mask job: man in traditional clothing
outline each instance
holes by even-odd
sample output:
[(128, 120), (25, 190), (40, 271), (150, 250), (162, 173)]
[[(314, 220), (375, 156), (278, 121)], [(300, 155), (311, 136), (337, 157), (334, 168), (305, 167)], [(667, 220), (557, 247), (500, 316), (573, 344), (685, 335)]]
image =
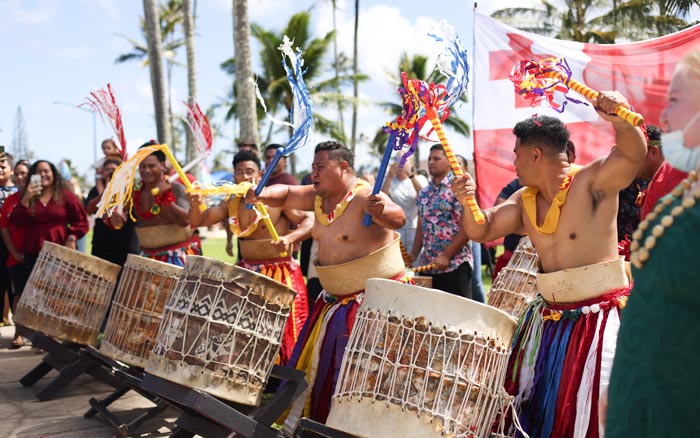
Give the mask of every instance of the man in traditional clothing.
[[(209, 226), (225, 220), (232, 234), (237, 237), (240, 257), (238, 265), (247, 269), (260, 273), (285, 284), (296, 292), (294, 304), (284, 334), (280, 351), (280, 358), (283, 365), (287, 365), (299, 334), (308, 316), (308, 305), (305, 285), (299, 262), (292, 257), (292, 245), (310, 236), (313, 223), (313, 214), (293, 209), (272, 207), (266, 210), (280, 238), (276, 242), (271, 240), (270, 233), (262, 219), (261, 213), (253, 209), (247, 210), (245, 202), (241, 202), (241, 196), (232, 196), (217, 205), (201, 211), (202, 195), (192, 194), (190, 198), (190, 221), (192, 226)], [(248, 186), (243, 183), (253, 183), (259, 180), (262, 175), (259, 157), (251, 151), (245, 150), (237, 153), (233, 158), (234, 176), (236, 184), (242, 185), (242, 196)], [(299, 225), (294, 231), (290, 230), (290, 224)]]
[[(308, 397), (302, 398), (291, 408), (286, 425), (294, 430), (301, 415), (323, 423), (329, 414), (331, 398), (338, 376), (344, 351), (354, 323), (356, 310), (362, 300), (366, 280), (370, 278), (385, 278), (408, 282), (401, 253), (398, 234), (394, 231), (405, 224), (404, 212), (384, 194), (372, 195), (370, 185), (356, 176), (353, 166), (354, 158), (352, 152), (344, 145), (335, 141), (327, 141), (316, 145), (311, 177), (312, 185), (296, 186), (279, 185), (266, 187), (257, 199), (252, 188), (245, 197), (250, 204), (259, 200), (269, 205), (315, 212), (315, 223), (311, 234), (318, 242), (318, 258), (313, 262), (324, 290), (314, 304), (311, 313), (296, 345), (289, 365), (305, 371), (309, 389)], [(361, 224), (366, 212), (372, 217), (372, 224), (366, 227)]]
[[(191, 227), (188, 215), (189, 205), (184, 186), (177, 182), (169, 182), (165, 169), (166, 155), (161, 151), (157, 150), (140, 162), (138, 170), (142, 180), (133, 191), (133, 213), (137, 221), (136, 232), (141, 249), (140, 255), (145, 257), (179, 266), (185, 265), (187, 255), (202, 255), (201, 243), (198, 233)], [(121, 228), (127, 220), (126, 216), (114, 213), (110, 218), (111, 226)], [(140, 146), (143, 148), (157, 143), (152, 141)]]
[[(640, 130), (613, 113), (618, 106), (629, 108), (627, 100), (618, 92), (603, 92), (592, 101), (602, 118), (611, 122), (615, 128), (617, 145), (608, 156), (581, 167), (570, 164), (565, 150), (570, 133), (559, 119), (537, 115), (515, 125), (513, 132), (516, 136), (514, 165), (523, 188), (501, 204), (485, 211), (486, 222), (478, 225), (471, 214), (463, 214), (463, 225), (468, 235), (478, 241), (485, 242), (513, 233), (528, 235), (540, 256), (541, 272), (537, 278), (539, 295), (523, 314), (515, 334), (505, 387), (515, 396), (515, 404), (520, 422), (527, 433), (536, 437), (598, 436), (598, 403), (601, 387), (607, 386), (615, 346), (620, 311), (625, 305), (630, 286), (624, 263), (618, 256), (616, 222), (618, 192), (630, 184), (642, 165), (646, 151), (645, 138)], [(453, 180), (453, 191), (463, 206), (467, 206), (467, 198), (475, 194), (476, 186), (471, 176), (467, 174)]]

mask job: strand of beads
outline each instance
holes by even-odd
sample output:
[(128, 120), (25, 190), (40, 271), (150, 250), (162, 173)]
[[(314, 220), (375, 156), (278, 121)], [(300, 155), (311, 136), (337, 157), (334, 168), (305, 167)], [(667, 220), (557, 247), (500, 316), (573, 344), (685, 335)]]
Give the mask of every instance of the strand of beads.
[(630, 261), (637, 269), (641, 268), (645, 262), (649, 259), (651, 250), (655, 247), (657, 242), (664, 234), (667, 228), (672, 226), (676, 217), (680, 216), (685, 210), (693, 207), (696, 203), (696, 199), (700, 199), (700, 186), (693, 188), (691, 192), (691, 196), (686, 197), (682, 200), (680, 205), (673, 207), (670, 212), (663, 216), (658, 224), (651, 229), (651, 234), (647, 236), (642, 246), (641, 241), (645, 231), (649, 229), (651, 222), (655, 220), (658, 216), (686, 192), (699, 179), (696, 170), (689, 172), (688, 177), (684, 180), (671, 192), (671, 196), (663, 198), (639, 225), (637, 229), (632, 236), (633, 240), (630, 248), (631, 252)]

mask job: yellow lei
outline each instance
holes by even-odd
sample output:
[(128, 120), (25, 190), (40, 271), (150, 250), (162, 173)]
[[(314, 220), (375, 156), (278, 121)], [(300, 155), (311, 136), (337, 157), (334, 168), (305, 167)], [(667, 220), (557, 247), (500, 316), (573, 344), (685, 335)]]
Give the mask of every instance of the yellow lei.
[(251, 223), (242, 231), (240, 227), (240, 221), (238, 217), (239, 208), (241, 200), (252, 184), (248, 182), (241, 182), (243, 183), (236, 184), (233, 198), (230, 200), (228, 214), (229, 212), (229, 227), (234, 236), (239, 237), (247, 237), (257, 230), (260, 220), (264, 219), (264, 215), (261, 215), (257, 208), (253, 207), (255, 215)]
[(522, 196), (523, 205), (526, 213), (531, 222), (537, 231), (543, 234), (553, 234), (557, 229), (562, 207), (566, 201), (567, 194), (573, 182), (575, 176), (582, 167), (580, 166), (572, 165), (568, 174), (564, 179), (561, 184), (559, 191), (553, 200), (547, 213), (544, 222), (541, 226), (537, 224), (537, 208), (536, 197), (538, 192), (538, 188), (528, 187), (523, 191)]
[(358, 179), (355, 184), (342, 200), (334, 209), (331, 213), (325, 214), (322, 210), (323, 197), (316, 196), (315, 201), (315, 215), (320, 224), (326, 226), (328, 225), (341, 216), (358, 191), (365, 187), (369, 187), (369, 183), (363, 180)]

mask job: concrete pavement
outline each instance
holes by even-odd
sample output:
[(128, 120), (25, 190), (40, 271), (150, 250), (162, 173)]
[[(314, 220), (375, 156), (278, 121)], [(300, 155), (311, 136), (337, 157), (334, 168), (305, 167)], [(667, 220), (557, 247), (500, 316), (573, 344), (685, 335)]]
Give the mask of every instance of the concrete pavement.
[[(112, 388), (86, 375), (82, 375), (52, 400), (41, 402), (34, 395), (57, 375), (56, 371), (52, 371), (31, 387), (23, 387), (18, 381), (41, 361), (42, 356), (29, 346), (14, 350), (8, 349), (15, 327), (1, 327), (0, 332), (0, 438), (111, 438), (117, 431), (98, 415), (90, 419), (84, 419), (83, 415), (89, 408), (88, 400), (92, 397), (100, 399), (112, 392)], [(167, 437), (173, 428), (178, 411), (169, 407), (163, 414), (140, 425), (132, 436), (148, 438)], [(154, 404), (131, 391), (110, 406), (110, 410), (119, 417), (128, 421), (136, 417)]]

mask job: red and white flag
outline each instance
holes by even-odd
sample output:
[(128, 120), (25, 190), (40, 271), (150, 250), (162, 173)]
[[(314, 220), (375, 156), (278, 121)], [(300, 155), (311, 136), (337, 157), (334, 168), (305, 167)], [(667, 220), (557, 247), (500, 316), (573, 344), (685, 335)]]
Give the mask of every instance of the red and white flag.
[[(513, 164), (515, 137), (511, 132), (516, 123), (536, 114), (557, 116), (566, 123), (576, 147), (577, 163), (585, 164), (596, 158), (606, 155), (614, 144), (613, 131), (609, 123), (602, 120), (591, 106), (569, 104), (561, 115), (547, 106), (532, 107), (529, 102), (515, 93), (509, 74), (513, 66), (521, 60), (535, 60), (550, 57), (565, 57), (571, 69), (573, 78), (596, 90), (618, 90), (628, 98), (635, 111), (643, 115), (646, 123), (659, 125), (659, 117), (665, 105), (667, 89), (676, 64), (682, 56), (692, 48), (700, 46), (700, 24), (668, 36), (631, 44), (600, 45), (559, 40), (517, 30), (489, 17), (475, 13), (475, 43), (473, 68), (474, 140), (474, 157), (479, 185), (479, 202), (484, 207), (491, 206), (503, 187), (516, 176)], [(573, 90), (570, 96), (579, 97)]]

